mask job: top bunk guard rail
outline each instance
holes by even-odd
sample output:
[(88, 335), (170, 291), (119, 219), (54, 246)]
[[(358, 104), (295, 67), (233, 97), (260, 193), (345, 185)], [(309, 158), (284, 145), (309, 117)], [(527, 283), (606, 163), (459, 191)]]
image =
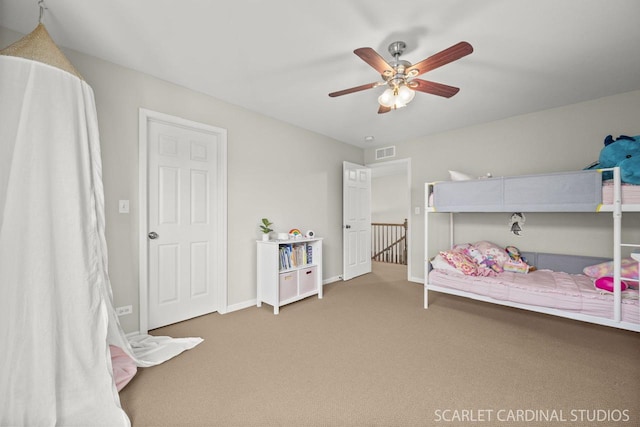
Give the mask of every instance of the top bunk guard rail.
[[(425, 210), (432, 212), (601, 212), (612, 212), (619, 208), (619, 212), (628, 211), (640, 211), (640, 204), (625, 204), (622, 198), (622, 188), (619, 167), (532, 175), (485, 178), (463, 181), (444, 181), (425, 183)], [(612, 188), (613, 202), (604, 204), (602, 197), (602, 172), (611, 171), (614, 176)]]

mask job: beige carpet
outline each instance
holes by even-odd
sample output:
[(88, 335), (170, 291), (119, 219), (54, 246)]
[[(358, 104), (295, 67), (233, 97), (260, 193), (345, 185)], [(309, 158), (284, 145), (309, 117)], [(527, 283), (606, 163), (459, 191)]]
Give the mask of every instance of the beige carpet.
[(482, 426), (585, 426), (640, 425), (640, 334), (433, 293), (428, 311), (422, 308), (423, 286), (406, 281), (405, 267), (375, 263), (373, 273), (350, 281), (327, 284), (322, 301), (314, 297), (283, 307), (276, 317), (268, 304), (223, 315), (213, 314), (152, 331), (154, 335), (201, 336), (205, 342), (160, 366), (143, 369), (121, 393), (122, 404), (134, 427), (151, 426)]

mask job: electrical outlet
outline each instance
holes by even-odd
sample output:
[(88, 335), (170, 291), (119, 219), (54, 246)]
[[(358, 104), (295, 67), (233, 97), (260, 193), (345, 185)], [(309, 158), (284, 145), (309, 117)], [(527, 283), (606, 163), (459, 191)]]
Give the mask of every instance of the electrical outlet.
[(129, 306), (124, 306), (118, 307), (116, 308), (116, 312), (117, 316), (122, 316), (133, 313), (132, 312), (132, 305), (127, 305)]

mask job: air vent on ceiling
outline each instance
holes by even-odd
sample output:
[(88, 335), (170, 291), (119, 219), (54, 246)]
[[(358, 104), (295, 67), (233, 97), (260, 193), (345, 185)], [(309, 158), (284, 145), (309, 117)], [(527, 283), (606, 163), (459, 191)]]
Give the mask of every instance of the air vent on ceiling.
[(375, 155), (375, 159), (378, 160), (393, 157), (395, 157), (395, 146), (389, 146), (391, 147), (387, 147), (376, 149)]

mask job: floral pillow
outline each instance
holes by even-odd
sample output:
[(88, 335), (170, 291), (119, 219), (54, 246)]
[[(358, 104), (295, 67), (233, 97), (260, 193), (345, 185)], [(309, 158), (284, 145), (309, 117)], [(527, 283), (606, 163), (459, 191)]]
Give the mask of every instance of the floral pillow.
[(495, 274), (503, 272), (503, 268), (496, 263), (493, 259), (485, 257), (480, 251), (479, 249), (474, 246), (470, 246), (464, 250), (464, 253), (470, 258), (478, 265), (478, 269), (479, 275), (484, 276), (495, 276)]
[(448, 262), (442, 255), (439, 254), (431, 260), (431, 264), (432, 268), (438, 270), (442, 270), (453, 273), (458, 274), (464, 274), (459, 270), (457, 269)]
[[(441, 251), (436, 258), (441, 258), (445, 262), (462, 274), (474, 276), (495, 276), (496, 273), (504, 271), (497, 264), (481, 255), (477, 248), (473, 245), (469, 243), (455, 245), (450, 251)], [(479, 257), (482, 259), (477, 259)]]
[(473, 244), (480, 252), (484, 257), (492, 261), (500, 268), (502, 268), (505, 262), (511, 259), (505, 249), (493, 243), (486, 241), (479, 241)]
[(466, 275), (477, 276), (478, 274), (478, 265), (462, 251), (454, 250), (450, 250), (448, 251), (441, 251), (440, 254), (448, 263), (459, 271)]
[[(593, 278), (597, 278), (614, 275), (613, 265), (613, 261), (611, 261), (589, 266), (584, 268), (583, 273), (588, 276)], [(638, 262), (630, 258), (625, 258), (621, 260), (621, 277), (625, 278), (638, 279)]]

